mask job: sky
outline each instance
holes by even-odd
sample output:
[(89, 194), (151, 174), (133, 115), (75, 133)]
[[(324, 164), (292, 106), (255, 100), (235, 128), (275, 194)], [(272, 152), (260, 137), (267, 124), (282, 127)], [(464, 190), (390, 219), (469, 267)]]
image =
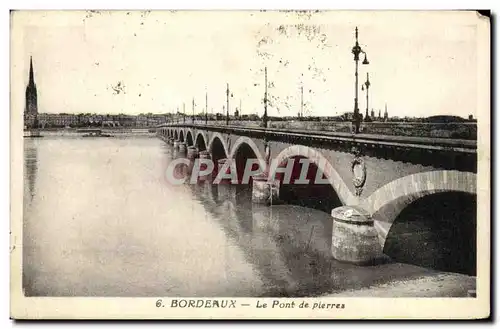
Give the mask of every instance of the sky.
[(301, 105), (301, 85), (303, 89), (304, 114), (318, 116), (330, 116), (352, 111), (354, 107), (354, 76), (355, 66), (351, 50), (355, 43), (354, 30), (358, 26), (360, 45), (367, 55), (370, 65), (359, 65), (359, 109), (365, 114), (367, 94), (360, 87), (370, 73), (369, 108), (383, 111), (386, 103), (390, 116), (425, 116), (448, 114), (466, 117), (477, 112), (478, 56), (477, 15), (473, 12), (346, 12), (324, 11), (313, 13), (242, 11), (39, 11), (14, 13), (11, 20), (12, 31), (11, 38), (13, 70), (11, 88), (22, 89), (16, 93), (20, 112), (24, 105), (24, 89), (28, 82), (29, 60), (32, 55), (38, 94), (39, 113), (108, 113), (112, 114), (165, 113), (180, 111), (191, 115), (193, 99), (196, 113), (204, 111), (207, 96), (209, 113), (222, 112), (226, 102), (226, 85), (229, 84), (231, 113), (241, 104), (241, 114), (263, 114), (264, 68), (268, 70), (269, 116), (297, 115)]

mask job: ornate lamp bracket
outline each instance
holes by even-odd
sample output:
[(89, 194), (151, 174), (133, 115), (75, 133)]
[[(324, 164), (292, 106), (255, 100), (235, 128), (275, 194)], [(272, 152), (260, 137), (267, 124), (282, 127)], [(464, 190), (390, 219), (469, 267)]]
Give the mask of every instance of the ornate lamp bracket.
[(367, 176), (365, 162), (362, 156), (361, 146), (353, 146), (352, 151), (354, 158), (351, 163), (351, 170), (353, 177), (353, 183), (355, 190), (356, 196), (361, 196), (363, 188), (365, 184)]

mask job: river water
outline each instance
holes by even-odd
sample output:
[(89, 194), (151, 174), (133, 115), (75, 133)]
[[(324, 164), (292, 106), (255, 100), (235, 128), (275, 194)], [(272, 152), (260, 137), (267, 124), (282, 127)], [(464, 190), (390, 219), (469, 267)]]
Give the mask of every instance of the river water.
[(362, 267), (337, 262), (331, 258), (331, 216), (322, 211), (290, 205), (258, 206), (251, 203), (250, 188), (204, 184), (175, 186), (166, 182), (165, 172), (169, 163), (177, 156), (170, 146), (154, 136), (127, 136), (111, 138), (85, 138), (52, 135), (34, 139), (25, 138), (23, 246), (23, 288), (27, 296), (223, 296), (313, 296), (355, 291), (385, 282), (437, 275), (436, 271), (406, 264), (391, 263)]

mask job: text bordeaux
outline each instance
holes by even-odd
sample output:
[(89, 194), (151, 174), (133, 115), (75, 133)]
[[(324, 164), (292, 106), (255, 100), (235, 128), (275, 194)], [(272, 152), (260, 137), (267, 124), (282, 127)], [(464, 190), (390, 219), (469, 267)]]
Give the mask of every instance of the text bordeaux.
[(178, 308), (236, 308), (236, 300), (220, 300), (214, 299), (210, 300), (210, 299), (205, 300), (201, 299), (196, 300), (190, 299), (173, 299), (170, 306), (173, 308), (179, 307)]

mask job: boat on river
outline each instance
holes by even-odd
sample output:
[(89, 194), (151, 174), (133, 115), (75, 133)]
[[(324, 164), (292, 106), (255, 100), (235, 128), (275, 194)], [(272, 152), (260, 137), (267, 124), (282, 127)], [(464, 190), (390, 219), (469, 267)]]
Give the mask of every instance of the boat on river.
[(85, 134), (81, 136), (83, 137), (113, 137), (112, 135), (103, 133), (102, 130), (98, 129), (87, 129), (85, 130), (80, 130), (77, 132), (85, 132)]
[(23, 137), (36, 138), (44, 137), (40, 134), (40, 132), (41, 131), (32, 129), (30, 130), (24, 130), (24, 132)]

